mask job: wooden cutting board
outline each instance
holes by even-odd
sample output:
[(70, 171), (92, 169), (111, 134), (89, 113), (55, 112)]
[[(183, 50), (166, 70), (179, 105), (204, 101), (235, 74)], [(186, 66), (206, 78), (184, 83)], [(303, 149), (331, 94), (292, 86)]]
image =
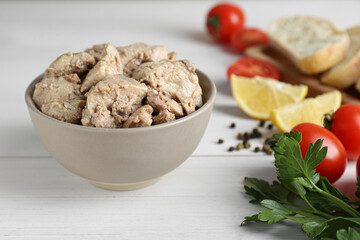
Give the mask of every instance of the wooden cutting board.
[[(245, 51), (245, 55), (265, 60), (270, 62), (276, 66), (280, 70), (281, 74), (282, 81), (287, 82), (293, 84), (303, 84), (308, 85), (309, 89), (307, 97), (314, 97), (320, 94), (332, 91), (337, 89), (331, 86), (322, 84), (320, 80), (320, 75), (306, 75), (300, 72), (292, 62), (285, 56), (281, 53), (270, 46), (258, 46), (250, 48)], [(351, 103), (360, 104), (360, 94), (353, 85), (352, 87), (342, 91), (342, 103)]]

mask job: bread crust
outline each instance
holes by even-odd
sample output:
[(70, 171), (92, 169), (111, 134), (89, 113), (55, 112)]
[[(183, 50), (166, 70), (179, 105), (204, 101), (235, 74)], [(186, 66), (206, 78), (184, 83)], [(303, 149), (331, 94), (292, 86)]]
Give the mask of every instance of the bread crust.
[[(351, 86), (353, 84), (360, 78), (360, 49), (354, 49), (358, 52), (350, 53), (354, 55), (350, 59), (345, 62), (342, 62), (324, 74), (321, 78), (322, 82), (326, 84), (331, 85), (339, 89), (344, 89)], [(360, 26), (358, 26), (348, 30), (349, 34), (354, 34), (358, 35), (360, 40)], [(360, 45), (360, 43), (356, 42), (352, 44)], [(356, 85), (360, 88), (360, 83)]]
[(323, 83), (333, 86), (339, 89), (344, 89), (351, 86), (353, 84), (360, 78), (360, 50), (352, 59), (342, 66), (338, 68), (333, 71), (331, 70), (323, 75), (321, 79)]
[(275, 33), (270, 30), (277, 27), (275, 26), (281, 21), (287, 20), (284, 18), (276, 20), (270, 25), (269, 29), (269, 34), (271, 42), (271, 45), (286, 55), (303, 73), (310, 74), (316, 74), (327, 70), (335, 65), (341, 61), (345, 56), (350, 43), (349, 37), (347, 32), (341, 31), (334, 26), (330, 21), (323, 19), (314, 17), (302, 16), (297, 16), (297, 18), (310, 19), (314, 19), (318, 21), (322, 21), (328, 24), (332, 29), (334, 33), (341, 35), (338, 41), (333, 44), (322, 48), (314, 52), (310, 56), (302, 57), (296, 56), (295, 52), (287, 46), (281, 43), (280, 39), (277, 39)]

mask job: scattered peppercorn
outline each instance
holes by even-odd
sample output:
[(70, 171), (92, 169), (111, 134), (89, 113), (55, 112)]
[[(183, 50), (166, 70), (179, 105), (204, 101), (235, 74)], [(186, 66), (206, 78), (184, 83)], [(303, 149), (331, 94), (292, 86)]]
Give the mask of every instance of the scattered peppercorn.
[(242, 133), (238, 133), (237, 138), (239, 140), (243, 140), (244, 139), (244, 135)]
[(250, 138), (250, 134), (247, 132), (246, 131), (243, 135), (245, 140), (249, 140)]
[(260, 120), (259, 127), (264, 127), (265, 125), (265, 120)]
[(270, 155), (274, 152), (270, 149), (268, 149), (266, 152), (267, 155)]
[(237, 149), (238, 151), (244, 148), (244, 147), (243, 143), (238, 143), (236, 147), (236, 151)]
[(260, 133), (259, 130), (256, 128), (255, 127), (250, 135), (251, 138), (260, 138), (262, 135), (261, 131)]
[(266, 152), (270, 150), (271, 150), (270, 146), (266, 144), (262, 147), (262, 151)]
[[(264, 134), (260, 132), (258, 126), (262, 128), (265, 127), (269, 130), (272, 130), (274, 126), (270, 122), (268, 125), (266, 120), (260, 120), (257, 128), (253, 128), (251, 132), (239, 132), (237, 135), (237, 139), (243, 141), (234, 146), (230, 146), (228, 149), (229, 152), (236, 150), (238, 151), (244, 148), (248, 150), (251, 146), (249, 140), (257, 138), (261, 138)], [(262, 147), (255, 147), (253, 151), (255, 152), (259, 152), (261, 151), (269, 155), (273, 153), (273, 152), (269, 145), (267, 144), (270, 138), (266, 138), (268, 139), (265, 139), (264, 146)], [(234, 129), (236, 126), (235, 122), (232, 122), (229, 126), (229, 128)], [(225, 140), (221, 139), (218, 139), (217, 143), (219, 144), (223, 144)]]

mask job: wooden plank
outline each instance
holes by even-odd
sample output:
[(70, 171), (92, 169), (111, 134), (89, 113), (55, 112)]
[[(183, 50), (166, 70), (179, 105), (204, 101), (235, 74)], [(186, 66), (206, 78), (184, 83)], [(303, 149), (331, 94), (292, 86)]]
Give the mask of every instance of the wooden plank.
[[(242, 182), (245, 176), (258, 177), (270, 181), (275, 180), (275, 170), (272, 157), (244, 157), (240, 158), (226, 157), (191, 157), (188, 161), (157, 183), (147, 188), (128, 192), (107, 191), (92, 186), (82, 179), (65, 170), (51, 158), (0, 158), (1, 169), (0, 180), (0, 239), (101, 239), (157, 239), (161, 240), (190, 239), (230, 239), (290, 239), (307, 239), (298, 224), (287, 222), (271, 225), (256, 223), (240, 227), (239, 225), (246, 216), (256, 213), (258, 207), (249, 203), (249, 199), (244, 192)], [(355, 170), (355, 163), (351, 163), (344, 175), (336, 185), (339, 189), (348, 194), (353, 194), (356, 187)]]
[(129, 192), (106, 191), (92, 186), (82, 179), (66, 171), (51, 158), (33, 158), (1, 159), (0, 190), (0, 239), (157, 239), (161, 240), (184, 239), (270, 239), (287, 239), (290, 234), (294, 240), (306, 238), (297, 224), (279, 224), (271, 226), (264, 224), (249, 224), (245, 227), (239, 226), (245, 216), (255, 214), (257, 207), (249, 203), (249, 198), (245, 196), (241, 181), (246, 176), (259, 176), (270, 181), (276, 177), (271, 157), (248, 158), (196, 158), (192, 157), (177, 169), (166, 176), (159, 182), (147, 188)]

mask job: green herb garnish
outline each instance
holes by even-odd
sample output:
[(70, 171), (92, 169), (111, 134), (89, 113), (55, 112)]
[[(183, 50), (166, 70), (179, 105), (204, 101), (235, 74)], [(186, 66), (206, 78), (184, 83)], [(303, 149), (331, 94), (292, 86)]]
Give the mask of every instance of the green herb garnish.
[[(276, 134), (270, 139), (268, 143), (274, 151), (275, 163), (278, 181), (275, 181), (271, 184), (263, 180), (255, 178), (245, 178), (245, 190), (248, 195), (252, 197), (251, 203), (260, 205), (265, 208), (259, 209), (259, 213), (252, 216), (247, 216), (241, 225), (251, 221), (260, 221), (272, 224), (287, 219), (294, 221), (302, 225), (303, 231), (312, 239), (345, 239), (349, 240), (356, 239), (360, 239), (360, 234), (358, 231), (360, 227), (360, 214), (359, 210), (360, 202), (353, 202), (331, 185), (327, 179), (316, 173), (315, 167), (323, 161), (327, 152), (327, 147), (322, 147), (323, 140), (319, 139), (314, 144), (310, 144), (309, 148), (304, 159), (302, 157), (299, 143), (301, 142), (301, 134), (297, 131), (283, 134)], [(358, 187), (356, 195), (360, 197), (360, 178), (358, 178)]]

